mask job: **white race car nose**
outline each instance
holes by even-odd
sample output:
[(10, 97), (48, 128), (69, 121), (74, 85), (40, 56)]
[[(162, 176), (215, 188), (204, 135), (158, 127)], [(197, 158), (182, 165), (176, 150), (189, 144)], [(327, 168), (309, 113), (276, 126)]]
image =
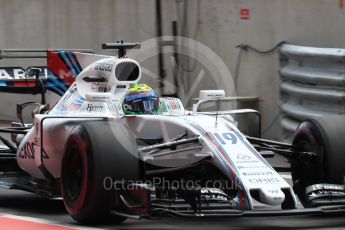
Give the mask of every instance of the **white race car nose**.
[(251, 194), (257, 194), (253, 196), (253, 198), (260, 202), (265, 204), (274, 206), (275, 205), (281, 205), (285, 199), (285, 195), (282, 191), (281, 189), (273, 188), (259, 188), (261, 189), (257, 189), (253, 190), (256, 192), (251, 192)]

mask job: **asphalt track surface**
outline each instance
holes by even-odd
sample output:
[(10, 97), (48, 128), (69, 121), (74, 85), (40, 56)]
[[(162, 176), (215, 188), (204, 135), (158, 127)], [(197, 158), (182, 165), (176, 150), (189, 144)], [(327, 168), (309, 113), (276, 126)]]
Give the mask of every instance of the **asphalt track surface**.
[[(265, 229), (269, 230), (274, 229), (345, 229), (345, 215), (341, 216), (301, 216), (279, 217), (252, 217), (230, 218), (207, 218), (189, 219), (173, 217), (166, 217), (150, 220), (145, 219), (139, 220), (128, 219), (124, 223), (117, 225), (111, 223), (106, 225), (92, 226), (80, 226), (74, 220), (70, 218), (65, 209), (61, 199), (46, 199), (30, 193), (13, 190), (0, 189), (0, 229), (23, 230), (43, 230), (86, 229), (181, 229), (194, 229), (198, 230), (205, 229), (211, 230), (224, 229)], [(282, 165), (286, 164), (283, 158), (277, 156), (270, 160), (273, 165)], [(281, 175), (291, 184), (291, 176), (287, 173)]]
[(234, 218), (193, 219), (185, 219), (173, 217), (166, 217), (154, 220), (128, 220), (120, 225), (108, 224), (110, 225), (88, 227), (78, 225), (67, 215), (61, 200), (47, 200), (32, 194), (18, 191), (1, 190), (0, 191), (0, 229), (23, 229), (27, 230), (36, 229), (197, 229), (207, 229), (211, 230), (222, 229), (317, 229), (345, 229), (345, 216), (312, 216), (278, 217), (256, 217)]

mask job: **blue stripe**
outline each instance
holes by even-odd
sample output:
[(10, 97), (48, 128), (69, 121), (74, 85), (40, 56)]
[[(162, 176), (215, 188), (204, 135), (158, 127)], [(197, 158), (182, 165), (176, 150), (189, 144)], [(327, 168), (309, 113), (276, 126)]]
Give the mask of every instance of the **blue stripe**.
[(52, 91), (60, 95), (61, 96), (65, 93), (68, 88), (66, 85), (66, 83), (64, 82), (53, 74), (54, 73), (50, 73), (47, 81), (47, 87)]
[[(249, 204), (248, 196), (244, 188), (243, 183), (240, 178), (235, 166), (230, 158), (226, 157), (227, 158), (237, 174), (236, 179), (237, 177), (237, 182), (244, 195), (246, 208), (250, 209), (250, 202)], [(219, 158), (224, 166), (225, 164), (225, 166), (229, 172), (229, 173), (234, 180), (235, 176), (233, 175), (231, 170), (229, 166), (225, 160), (224, 157), (218, 150), (211, 141), (211, 145), (213, 149), (214, 148), (218, 156), (218, 160)], [(205, 135), (208, 133), (202, 128), (202, 127), (197, 124), (192, 123), (188, 123), (192, 126), (198, 130)], [(217, 141), (210, 132), (209, 134), (211, 136), (217, 143)], [(223, 148), (219, 145), (219, 146), (224, 153), (226, 153)], [(206, 139), (209, 141), (207, 137)], [(240, 208), (240, 203), (239, 206)]]
[(64, 82), (62, 81), (60, 82), (59, 80), (61, 79), (55, 78), (51, 78), (48, 80), (55, 84), (56, 87), (60, 87), (61, 89), (66, 91), (68, 89)]
[(52, 91), (52, 92), (56, 93), (61, 96), (64, 95), (65, 92), (62, 90), (56, 87), (55, 86), (53, 83), (48, 83), (47, 86), (48, 90)]
[(78, 76), (77, 75), (77, 73), (72, 64), (68, 58), (65, 52), (61, 52), (59, 53), (61, 58), (63, 59), (65, 63), (68, 67), (74, 77)]
[(234, 132), (237, 137), (251, 152), (263, 163), (270, 168), (272, 168), (273, 169), (271, 165), (266, 161), (263, 158), (255, 149), (250, 143), (249, 145), (246, 139), (244, 139), (244, 138), (240, 133), (234, 130), (228, 125), (225, 123), (226, 126), (229, 130)]
[(74, 67), (75, 71), (76, 69), (77, 75), (81, 72), (81, 69), (79, 65), (78, 66), (78, 62), (74, 54), (70, 52), (68, 52), (67, 55), (69, 58), (69, 59)]
[[(246, 206), (247, 209), (249, 207), (249, 203), (246, 198), (247, 195), (245, 190), (244, 189), (243, 183), (240, 178), (239, 175), (239, 174), (234, 164), (231, 159), (226, 155), (225, 158), (229, 161), (232, 166), (233, 170), (235, 171), (237, 182), (242, 190), (244, 195)], [(225, 152), (224, 148), (220, 145), (217, 146), (226, 154), (226, 151)], [(210, 133), (209, 134), (213, 139), (214, 141), (218, 142), (216, 138)], [(221, 153), (220, 155), (220, 159), (226, 162), (223, 158), (224, 157)], [(229, 169), (230, 174), (232, 174), (230, 167), (226, 164), (228, 169)]]
[[(66, 90), (68, 89), (69, 85), (65, 82), (56, 76), (53, 72), (49, 71), (48, 70), (47, 86), (48, 88), (49, 86), (50, 90), (60, 95), (63, 95)], [(55, 89), (57, 90), (52, 90)]]

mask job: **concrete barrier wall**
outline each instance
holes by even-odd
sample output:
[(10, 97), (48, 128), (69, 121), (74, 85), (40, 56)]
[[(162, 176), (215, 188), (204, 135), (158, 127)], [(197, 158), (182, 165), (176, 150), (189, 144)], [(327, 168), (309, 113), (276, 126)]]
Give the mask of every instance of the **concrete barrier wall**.
[[(267, 50), (284, 40), (296, 44), (319, 47), (345, 47), (345, 32), (342, 28), (345, 20), (345, 9), (340, 6), (338, 0), (249, 0), (245, 1), (235, 0), (169, 0), (162, 0), (163, 14), (163, 31), (165, 35), (171, 35), (171, 20), (178, 20), (178, 29), (181, 35), (193, 38), (208, 46), (222, 58), (234, 75), (239, 49), (234, 47), (240, 44), (248, 44), (260, 50)], [(18, 0), (0, 0), (0, 48), (45, 48), (49, 47), (68, 48), (91, 48), (97, 52), (112, 53), (101, 51), (100, 42), (113, 41), (121, 39), (128, 41), (144, 41), (155, 36), (155, 0), (149, 0), (142, 1), (136, 0), (64, 0), (59, 1), (49, 0), (32, 0), (28, 1)], [(242, 53), (240, 68), (238, 74), (237, 94), (241, 96), (257, 96), (261, 99), (259, 108), (263, 115), (263, 126), (264, 136), (272, 138), (279, 138), (281, 133), (279, 118), (279, 77), (278, 73), (279, 63), (279, 57), (277, 52), (262, 54), (248, 50)], [(14, 107), (14, 102), (7, 97), (1, 97), (1, 105), (5, 108)], [(149, 60), (146, 64), (153, 72), (157, 73), (157, 60)], [(18, 65), (24, 62), (12, 61), (0, 61), (0, 65)], [(241, 12), (245, 13), (249, 11), (249, 19), (241, 19)], [(12, 117), (7, 110), (1, 113), (1, 117)], [(24, 65), (36, 64), (25, 60)], [(152, 85), (157, 84), (152, 79), (148, 79)], [(185, 75), (193, 76), (192, 72)]]
[(301, 121), (319, 116), (334, 114), (344, 115), (345, 111), (345, 74), (344, 65), (345, 49), (329, 48), (319, 48), (293, 45), (291, 44), (285, 44), (280, 48), (281, 58), (281, 65), (280, 72), (282, 80), (281, 85), (281, 108), (283, 115), (281, 122), (285, 135), (287, 139), (291, 138), (293, 133)]

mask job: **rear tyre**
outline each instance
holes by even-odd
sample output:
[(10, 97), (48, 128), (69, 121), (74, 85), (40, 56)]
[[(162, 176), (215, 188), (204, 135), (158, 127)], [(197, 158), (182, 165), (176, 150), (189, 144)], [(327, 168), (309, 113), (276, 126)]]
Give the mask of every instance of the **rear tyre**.
[(343, 184), (343, 180), (345, 173), (345, 118), (340, 116), (329, 116), (325, 117), (318, 117), (301, 123), (294, 135), (292, 144), (296, 146), (299, 151), (306, 152), (315, 152), (317, 156), (311, 159), (306, 158), (296, 159), (296, 162), (291, 163), (291, 170), (294, 190), (303, 205), (306, 207), (310, 206), (305, 197), (305, 188), (312, 184), (323, 183)]
[[(66, 149), (61, 168), (61, 188), (63, 200), (66, 208), (71, 217), (78, 222), (85, 224), (92, 224), (108, 222), (121, 223), (127, 218), (115, 215), (111, 215), (111, 209), (119, 209), (119, 192), (113, 189), (109, 189), (110, 185), (105, 186), (105, 182), (106, 178), (112, 178), (106, 181), (129, 180), (139, 180), (139, 161), (136, 143), (129, 131), (123, 125), (103, 122), (87, 122), (74, 128), (66, 143)], [(122, 136), (115, 135), (111, 130), (118, 130)]]

